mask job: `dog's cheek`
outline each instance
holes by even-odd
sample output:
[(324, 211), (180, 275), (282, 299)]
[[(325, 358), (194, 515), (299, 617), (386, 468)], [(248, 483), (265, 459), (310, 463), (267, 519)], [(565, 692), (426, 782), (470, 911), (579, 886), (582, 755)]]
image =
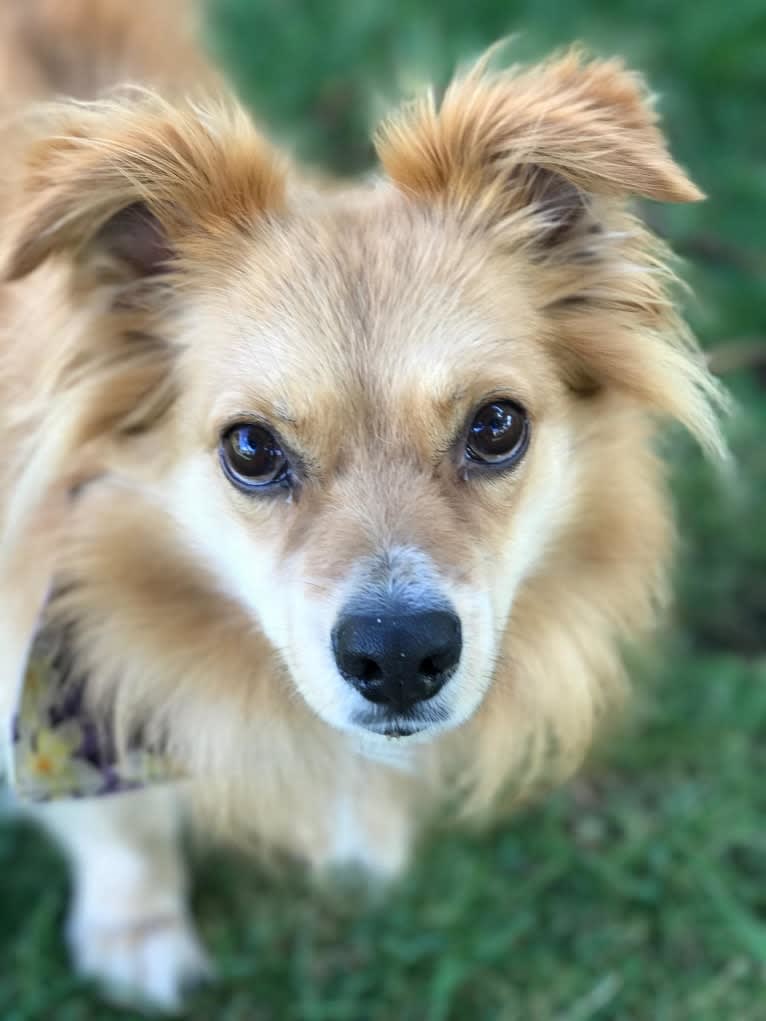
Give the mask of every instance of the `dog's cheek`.
[(502, 634), (512, 613), (514, 600), (525, 580), (539, 570), (551, 552), (573, 509), (577, 479), (577, 470), (570, 433), (566, 423), (550, 423), (538, 433), (535, 449), (519, 485), (518, 497), (513, 514), (506, 519), (499, 517), (496, 549), (486, 551), (484, 562), (489, 565), (487, 582), (498, 632)]
[(451, 698), (451, 713), (450, 724), (455, 727), (466, 721), (475, 711), (483, 699), (491, 683), (498, 645), (492, 601), (487, 579), (483, 578), (477, 569), (474, 582), (453, 587), (450, 592), (450, 598), (461, 620), (463, 639), (463, 651), (458, 672), (445, 690), (446, 697)]
[(290, 569), (284, 580), (285, 586), (284, 597), (288, 622), (289, 641), (282, 654), (294, 684), (306, 702), (322, 719), (341, 729), (348, 729), (357, 698), (351, 688), (339, 675), (332, 652), (331, 633), (345, 600), (345, 586), (339, 582), (334, 584), (326, 580), (320, 582), (307, 575), (305, 557), (297, 552), (290, 559)]
[(281, 651), (289, 643), (289, 626), (287, 618), (285, 592), (285, 565), (278, 555), (278, 530), (273, 520), (275, 507), (264, 506), (248, 520), (233, 507), (225, 486), (206, 456), (200, 455), (178, 467), (170, 482), (170, 495), (168, 501), (182, 544), (208, 572), (216, 585), (245, 608), (272, 644)]
[(279, 652), (292, 680), (305, 702), (321, 717), (339, 727), (346, 727), (352, 711), (352, 694), (337, 674), (331, 655), (330, 633), (335, 612), (331, 591), (317, 592), (313, 583), (306, 579), (301, 552), (284, 553), (284, 509), (275, 500), (253, 508), (247, 519), (235, 506), (209, 459), (201, 454), (177, 468), (170, 483), (169, 503), (183, 545), (209, 573), (214, 584), (242, 605), (273, 647)]
[(476, 560), (471, 583), (455, 587), (451, 595), (463, 623), (464, 653), (460, 670), (453, 683), (452, 725), (457, 725), (469, 719), (478, 708), (492, 684), (504, 636), (513, 613), (514, 602), (526, 579), (540, 570), (564, 526), (573, 501), (576, 473), (572, 463), (567, 429), (551, 429), (539, 445), (536, 458), (524, 480), (519, 480), (520, 490), (511, 515), (504, 515), (502, 506), (498, 507), (496, 528), (486, 530), (485, 544)]

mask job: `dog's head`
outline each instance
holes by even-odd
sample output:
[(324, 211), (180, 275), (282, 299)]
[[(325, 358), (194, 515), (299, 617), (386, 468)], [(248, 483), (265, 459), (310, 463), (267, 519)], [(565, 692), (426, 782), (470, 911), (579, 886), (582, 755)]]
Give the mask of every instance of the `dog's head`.
[[(587, 62), (571, 53), (544, 66), (492, 75), (481, 66), (453, 83), (438, 106), (429, 98), (401, 112), (380, 130), (377, 143), (383, 174), (373, 183), (323, 192), (308, 185), (265, 145), (241, 114), (172, 109), (152, 99), (63, 110), (53, 135), (32, 145), (7, 274), (22, 278), (51, 256), (72, 266), (70, 300), (94, 313), (57, 356), (51, 392), (78, 393), (80, 438), (119, 434), (118, 452), (140, 441), (154, 467), (140, 484), (174, 521), (175, 540), (266, 636), (306, 703), (327, 723), (340, 730), (422, 740), (468, 721), (487, 697), (513, 697), (516, 722), (538, 702), (563, 733), (587, 733), (617, 666), (616, 644), (648, 621), (666, 556), (668, 524), (650, 439), (656, 416), (674, 417), (715, 447), (714, 386), (671, 309), (663, 250), (625, 208), (630, 195), (685, 203), (701, 196), (668, 155), (639, 80), (615, 62)], [(501, 730), (516, 725), (499, 714)]]

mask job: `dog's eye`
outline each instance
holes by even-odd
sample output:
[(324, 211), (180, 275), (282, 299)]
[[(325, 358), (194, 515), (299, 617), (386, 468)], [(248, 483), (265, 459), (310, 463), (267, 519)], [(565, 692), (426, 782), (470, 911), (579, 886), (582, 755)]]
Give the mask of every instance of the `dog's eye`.
[(529, 424), (527, 415), (523, 408), (515, 402), (504, 400), (497, 400), (482, 407), (475, 416), (470, 426), (465, 448), (466, 461), (472, 464), (502, 467), (509, 467), (520, 459), (526, 451), (529, 437)]
[(241, 423), (229, 427), (221, 437), (220, 452), (221, 462), (225, 473), (232, 483), (242, 489), (250, 491), (286, 481), (289, 473), (288, 460), (277, 439), (266, 427), (255, 423)]

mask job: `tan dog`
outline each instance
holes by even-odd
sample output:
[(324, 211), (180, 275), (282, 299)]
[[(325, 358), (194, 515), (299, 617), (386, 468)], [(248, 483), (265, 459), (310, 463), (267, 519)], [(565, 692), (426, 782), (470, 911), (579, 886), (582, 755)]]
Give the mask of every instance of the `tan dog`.
[[(48, 616), (65, 624), (93, 704), (114, 718), (125, 740), (139, 729), (167, 749), (195, 781), (204, 817), (321, 864), (353, 859), (386, 874), (402, 866), (421, 821), (456, 797), (468, 812), (487, 812), (509, 784), (516, 795), (571, 772), (624, 691), (620, 647), (645, 634), (662, 602), (673, 531), (654, 439), (660, 420), (680, 421), (712, 451), (721, 450), (714, 410), (720, 396), (673, 306), (667, 252), (626, 208), (630, 195), (684, 203), (702, 196), (668, 155), (641, 80), (616, 62), (588, 62), (575, 51), (538, 66), (491, 74), (483, 63), (452, 83), (439, 105), (429, 96), (393, 116), (376, 134), (381, 173), (374, 182), (322, 190), (268, 145), (179, 27), (183, 6), (139, 0), (18, 0), (5, 4), (1, 203), (4, 288), (0, 296), (5, 547), (54, 479), (92, 467), (56, 549), (56, 591)], [(70, 930), (83, 969), (168, 1004), (203, 961), (187, 923), (167, 812), (136, 804), (147, 794), (55, 809), (50, 819), (78, 863), (79, 893)], [(125, 81), (152, 87), (96, 101), (25, 108), (23, 102), (65, 92), (88, 100)]]

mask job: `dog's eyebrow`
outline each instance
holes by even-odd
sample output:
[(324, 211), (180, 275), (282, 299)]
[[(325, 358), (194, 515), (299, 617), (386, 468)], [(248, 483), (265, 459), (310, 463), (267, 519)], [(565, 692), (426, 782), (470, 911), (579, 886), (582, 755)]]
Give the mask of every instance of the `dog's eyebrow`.
[(228, 392), (219, 395), (213, 404), (210, 414), (210, 427), (217, 433), (223, 423), (229, 423), (234, 420), (257, 418), (277, 426), (281, 426), (295, 431), (299, 429), (301, 421), (283, 400), (277, 398), (272, 402), (262, 396), (258, 397), (241, 392)]
[(273, 405), (270, 417), (281, 424), (296, 427), (298, 424), (298, 420), (282, 402), (278, 402)]

